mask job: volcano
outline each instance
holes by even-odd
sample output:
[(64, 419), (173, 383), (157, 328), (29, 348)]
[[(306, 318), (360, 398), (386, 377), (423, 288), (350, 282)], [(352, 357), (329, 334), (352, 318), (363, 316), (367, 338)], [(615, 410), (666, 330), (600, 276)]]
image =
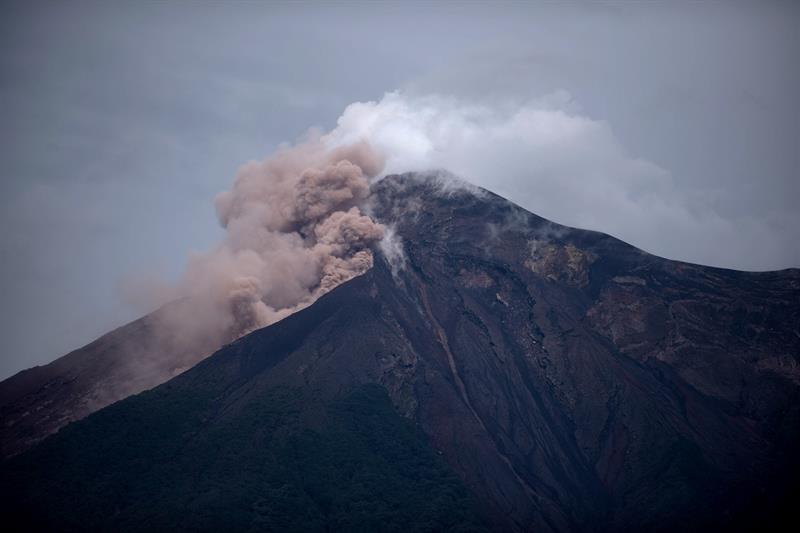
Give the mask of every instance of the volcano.
[[(2, 505), (4, 516), (35, 530), (233, 530), (574, 531), (665, 530), (761, 526), (777, 523), (796, 473), (800, 423), (800, 271), (742, 272), (694, 265), (656, 257), (605, 234), (560, 226), (537, 216), (492, 193), (439, 174), (388, 176), (373, 185), (369, 214), (391, 230), (368, 272), (337, 287), (308, 308), (226, 345), (205, 359), (205, 353), (162, 354), (165, 383), (137, 382), (123, 371), (114, 347), (132, 339), (147, 348), (147, 316), (48, 366), (21, 374), (0, 384), (3, 422)], [(118, 377), (111, 396), (103, 396), (110, 374)]]

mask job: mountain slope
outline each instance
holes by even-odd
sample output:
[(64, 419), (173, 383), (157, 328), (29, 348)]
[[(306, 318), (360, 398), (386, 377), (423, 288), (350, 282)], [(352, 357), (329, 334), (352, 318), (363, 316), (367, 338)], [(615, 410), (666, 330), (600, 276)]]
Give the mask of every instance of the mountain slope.
[(561, 227), (533, 215), (488, 192), (455, 186), (449, 181), (409, 175), (383, 179), (373, 190), (373, 215), (393, 228), (402, 246), (387, 246), (370, 272), (339, 287), (304, 311), (237, 341), (166, 384), (102, 410), (2, 465), (4, 512), (41, 523), (120, 529), (175, 527), (217, 529), (237, 516), (236, 529), (287, 526), (380, 529), (367, 516), (393, 508), (394, 517), (420, 529), (481, 526), (468, 511), (471, 502), (440, 460), (444, 460), (470, 492), (484, 521), (495, 530), (693, 529), (754, 516), (787, 495), (781, 474), (794, 473), (793, 451), (798, 442), (800, 275), (797, 271), (743, 273), (684, 264), (653, 257), (606, 235)]
[(295, 530), (388, 529), (409, 530), (480, 529), (464, 486), (407, 419), (397, 415), (384, 388), (377, 386), (383, 374), (376, 357), (393, 338), (394, 332), (376, 316), (378, 305), (362, 279), (320, 300), (317, 304), (269, 328), (258, 331), (230, 345), (186, 373), (157, 388), (118, 403), (68, 427), (29, 452), (9, 461), (3, 470), (5, 503), (12, 503), (4, 512), (38, 529), (80, 530), (225, 529), (271, 528)]
[(162, 335), (164, 313), (175, 312), (177, 307), (189, 305), (185, 300), (170, 304), (144, 317), (114, 330), (89, 344), (47, 364), (22, 371), (0, 383), (0, 458), (8, 457), (24, 451), (67, 424), (121, 399), (160, 384), (200, 361), (213, 350), (213, 345), (181, 345)]
[[(495, 447), (516, 473), (516, 487), (496, 487), (503, 494), (527, 495), (533, 504), (517, 505), (489, 494), (495, 479), (482, 480), (465, 467), (461, 475), (476, 477), (469, 485), (497, 503), (521, 525), (544, 522), (584, 526), (599, 520), (623, 527), (681, 526), (742, 508), (734, 486), (743, 485), (749, 501), (755, 479), (763, 485), (772, 467), (785, 464), (780, 455), (798, 443), (798, 359), (800, 355), (800, 272), (795, 270), (771, 273), (744, 273), (678, 263), (651, 256), (606, 235), (556, 226), (486, 192), (474, 196), (433, 183), (407, 177), (378, 185), (376, 213), (383, 222), (394, 223), (406, 246), (410, 293), (418, 292), (424, 314), (444, 332), (451, 373), (465, 403), (491, 436)], [(532, 518), (519, 511), (534, 509)]]

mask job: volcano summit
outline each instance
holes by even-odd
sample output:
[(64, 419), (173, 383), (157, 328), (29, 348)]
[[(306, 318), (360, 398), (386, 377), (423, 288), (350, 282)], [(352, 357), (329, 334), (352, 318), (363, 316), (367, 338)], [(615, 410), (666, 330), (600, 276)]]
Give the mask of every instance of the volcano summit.
[[(124, 339), (146, 344), (148, 316), (48, 366), (13, 377), (0, 385), (5, 460), (1, 465), (3, 514), (37, 529), (80, 530), (419, 530), (575, 531), (680, 530), (769, 524), (783, 510), (797, 465), (800, 423), (800, 270), (750, 273), (679, 263), (650, 255), (605, 234), (558, 226), (493, 194), (439, 174), (389, 176), (375, 183), (364, 211), (387, 229), (380, 245), (373, 245), (374, 266), (285, 319), (239, 338), (205, 359), (199, 352), (167, 365), (175, 369), (202, 361), (163, 384), (83, 417), (94, 408), (59, 411), (64, 391), (101, 387), (108, 374), (88, 375), (78, 369), (115, 367), (114, 343)], [(77, 420), (37, 444), (40, 439), (70, 420)], [(59, 423), (40, 425), (52, 412)]]

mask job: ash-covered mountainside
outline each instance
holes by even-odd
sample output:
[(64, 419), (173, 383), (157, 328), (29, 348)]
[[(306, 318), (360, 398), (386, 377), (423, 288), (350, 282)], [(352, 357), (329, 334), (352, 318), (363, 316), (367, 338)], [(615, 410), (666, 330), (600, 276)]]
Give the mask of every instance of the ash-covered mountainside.
[(371, 214), (392, 230), (372, 268), (291, 317), (238, 340), (162, 386), (117, 403), (63, 429), (28, 452), (2, 463), (2, 512), (38, 528), (120, 530), (184, 529), (405, 530), (481, 529), (530, 531), (689, 530), (715, 526), (766, 525), (779, 513), (796, 470), (800, 401), (800, 271), (745, 273), (674, 262), (654, 257), (606, 235), (554, 225), (488, 192), (460, 185), (448, 178), (408, 175), (385, 178), (373, 187)]
[(176, 301), (152, 313), (112, 331), (89, 344), (47, 364), (22, 371), (0, 383), (0, 458), (6, 458), (24, 451), (67, 424), (128, 396), (154, 387), (194, 365), (212, 352), (215, 346), (210, 343), (181, 343), (164, 335), (164, 315), (173, 312), (176, 308), (191, 305), (186, 301)]

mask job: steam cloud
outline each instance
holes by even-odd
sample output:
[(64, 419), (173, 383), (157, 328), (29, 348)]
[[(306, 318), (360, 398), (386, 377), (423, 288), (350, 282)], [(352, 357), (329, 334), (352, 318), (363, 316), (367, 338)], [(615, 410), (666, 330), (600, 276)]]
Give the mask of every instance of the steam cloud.
[(359, 205), (369, 196), (369, 178), (377, 175), (384, 166), (383, 156), (364, 141), (331, 148), (317, 135), (295, 146), (284, 146), (263, 162), (250, 162), (239, 170), (232, 188), (216, 196), (215, 205), (220, 222), (226, 231), (223, 241), (209, 252), (191, 257), (185, 274), (172, 296), (182, 298), (189, 304), (166, 307), (160, 314), (160, 328), (172, 351), (202, 350), (206, 354), (228, 341), (275, 322), (308, 305), (336, 286), (368, 270), (374, 262), (370, 246), (383, 238), (385, 229), (360, 210)]
[(780, 211), (758, 217), (738, 215), (723, 209), (725, 192), (680, 187), (669, 170), (627, 152), (609, 124), (582, 114), (580, 106), (566, 91), (559, 91), (523, 102), (472, 101), (441, 94), (414, 95), (397, 92), (386, 93), (380, 100), (352, 103), (341, 113), (336, 128), (326, 137), (344, 143), (366, 138), (387, 157), (386, 173), (444, 169), (465, 180), (492, 191), (541, 216), (562, 224), (606, 232), (648, 251), (668, 258), (732, 268), (759, 270), (799, 265), (800, 248), (794, 245), (800, 236), (800, 213)]

